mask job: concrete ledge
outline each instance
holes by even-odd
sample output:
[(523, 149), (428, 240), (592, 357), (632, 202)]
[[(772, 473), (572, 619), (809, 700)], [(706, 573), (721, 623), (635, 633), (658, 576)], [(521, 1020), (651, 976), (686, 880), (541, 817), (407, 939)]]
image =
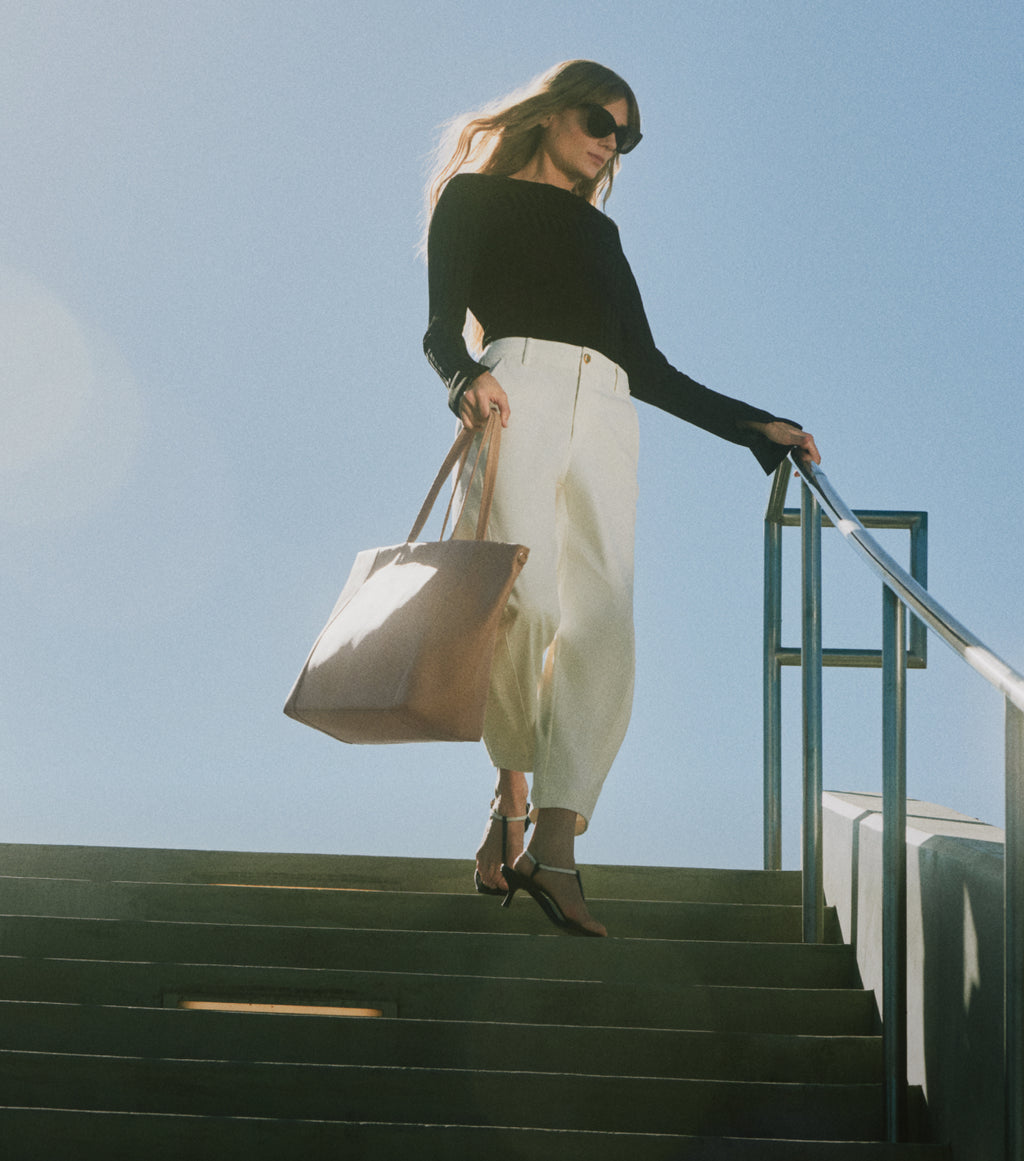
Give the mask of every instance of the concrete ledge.
[[(1003, 831), (938, 805), (909, 800), (907, 829), (908, 953), (908, 1079), (925, 1090), (934, 1137), (952, 1144), (954, 1157), (970, 1161), (998, 1161), (1003, 1155), (1003, 1077), (1002, 1054), (1003, 977)], [(854, 945), (864, 987), (874, 990), (880, 1008), (882, 996), (881, 927), (881, 795), (826, 792), (823, 797), (826, 900), (836, 907), (845, 940)]]

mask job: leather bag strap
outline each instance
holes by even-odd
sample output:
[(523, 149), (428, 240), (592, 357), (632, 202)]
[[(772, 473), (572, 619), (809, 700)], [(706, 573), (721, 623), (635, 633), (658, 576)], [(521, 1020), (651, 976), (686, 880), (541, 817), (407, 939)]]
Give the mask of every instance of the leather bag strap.
[[(482, 455), (486, 452), (483, 486), (475, 539), (485, 540), (496, 479), (500, 447), (501, 419), (498, 410), (492, 410), (478, 448), (466, 486), (465, 493), (467, 500), (470, 487), (478, 469)], [(475, 432), (465, 429), (459, 433), (444, 460), (407, 538), (407, 542), (415, 541), (422, 531), (444, 483), (458, 463), (458, 478), (464, 473)], [(441, 540), (450, 515), (454, 497), (454, 490), (442, 525)], [(453, 524), (452, 538), (463, 515), (462, 510)]]

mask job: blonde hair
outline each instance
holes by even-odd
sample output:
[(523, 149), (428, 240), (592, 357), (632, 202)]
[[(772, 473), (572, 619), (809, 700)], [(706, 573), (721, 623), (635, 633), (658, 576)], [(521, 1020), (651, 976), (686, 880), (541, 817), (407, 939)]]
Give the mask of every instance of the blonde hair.
[[(575, 60), (560, 63), (517, 92), (502, 99), (478, 113), (457, 118), (448, 125), (437, 148), (435, 162), (427, 188), (427, 223), (447, 182), (460, 171), (510, 176), (522, 169), (536, 153), (543, 134), (543, 121), (552, 114), (589, 103), (605, 105), (624, 97), (628, 105), (627, 125), (639, 133), (640, 115), (636, 98), (628, 84), (613, 71), (593, 61)], [(615, 152), (594, 178), (577, 182), (573, 192), (596, 206), (607, 202), (620, 159)]]

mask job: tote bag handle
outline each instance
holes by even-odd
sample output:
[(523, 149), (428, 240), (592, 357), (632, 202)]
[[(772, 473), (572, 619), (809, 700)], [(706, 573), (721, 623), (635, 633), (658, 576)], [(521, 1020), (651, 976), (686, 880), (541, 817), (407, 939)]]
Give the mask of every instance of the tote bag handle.
[[(473, 480), (479, 467), (481, 456), (486, 452), (483, 486), (475, 539), (484, 540), (486, 536), (498, 465), (502, 424), (498, 410), (492, 410), (478, 448), (466, 487), (463, 509)], [(475, 432), (464, 428), (456, 438), (441, 467), (407, 538), (407, 542), (415, 541), (423, 529), (441, 489), (458, 462), (459, 478), (464, 470)], [(445, 515), (440, 538), (443, 539), (454, 499), (454, 490)], [(462, 510), (453, 525), (452, 538), (462, 516)]]

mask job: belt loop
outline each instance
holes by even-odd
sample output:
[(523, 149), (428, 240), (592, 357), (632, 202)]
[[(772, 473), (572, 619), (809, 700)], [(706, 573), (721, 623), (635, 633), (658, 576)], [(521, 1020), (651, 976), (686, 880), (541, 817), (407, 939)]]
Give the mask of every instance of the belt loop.
[(527, 356), (529, 344), (529, 337), (523, 339), (523, 346), (521, 359), (521, 363), (525, 365)]

